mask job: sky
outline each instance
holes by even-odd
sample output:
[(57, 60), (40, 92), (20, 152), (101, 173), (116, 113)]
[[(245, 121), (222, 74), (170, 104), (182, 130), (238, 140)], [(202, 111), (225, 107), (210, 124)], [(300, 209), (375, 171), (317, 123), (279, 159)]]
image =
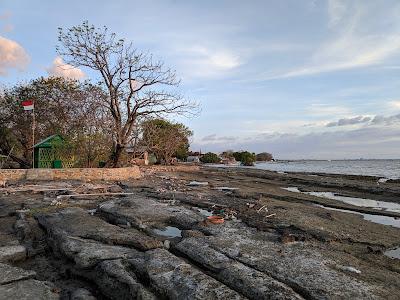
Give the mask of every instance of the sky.
[(139, 50), (152, 53), (176, 71), (181, 81), (180, 92), (187, 97), (200, 103), (202, 113), (192, 118), (175, 117), (176, 121), (183, 122), (194, 131), (191, 149), (198, 151), (248, 150), (256, 152), (269, 151), (278, 159), (400, 158), (400, 17), (400, 2), (396, 0), (344, 0), (218, 1), (214, 0), (192, 1), (165, 0), (141, 1), (124, 0), (106, 1), (0, 0), (0, 84), (6, 86), (43, 76), (55, 75), (79, 79), (95, 78), (91, 70), (66, 68), (62, 58), (56, 54), (57, 27), (69, 28), (86, 20), (97, 26), (106, 26), (120, 37), (133, 42)]

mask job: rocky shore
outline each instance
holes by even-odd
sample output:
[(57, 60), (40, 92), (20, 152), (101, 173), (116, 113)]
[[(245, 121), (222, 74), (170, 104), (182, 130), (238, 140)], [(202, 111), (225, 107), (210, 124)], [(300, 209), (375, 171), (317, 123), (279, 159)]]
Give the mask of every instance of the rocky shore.
[[(70, 182), (16, 182), (0, 189), (0, 299), (260, 299), (400, 299), (400, 259), (391, 257), (387, 251), (400, 246), (400, 225), (396, 226), (400, 213), (393, 209), (380, 209), (352, 204), (311, 194), (309, 192), (328, 192), (347, 197), (368, 199), (396, 204), (400, 203), (400, 183), (396, 181), (378, 182), (378, 178), (371, 177), (297, 173), (287, 174), (261, 170), (232, 168), (224, 169), (203, 167), (199, 170), (183, 171), (150, 171), (140, 179), (123, 182), (94, 183)], [(214, 224), (206, 219), (211, 215), (221, 215), (224, 219), (223, 224)]]

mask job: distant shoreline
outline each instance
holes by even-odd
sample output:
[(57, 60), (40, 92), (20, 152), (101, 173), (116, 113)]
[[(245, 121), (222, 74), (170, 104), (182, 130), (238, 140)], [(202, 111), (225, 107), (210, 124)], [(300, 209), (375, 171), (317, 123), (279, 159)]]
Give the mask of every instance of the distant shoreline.
[(237, 165), (218, 165), (216, 164), (208, 166), (215, 167), (232, 167), (256, 169), (288, 173), (303, 173), (326, 174), (346, 175), (365, 176), (372, 176), (377, 178), (396, 179), (400, 178), (400, 159), (371, 159), (369, 160), (280, 160), (268, 162), (256, 162), (256, 165), (250, 167)]

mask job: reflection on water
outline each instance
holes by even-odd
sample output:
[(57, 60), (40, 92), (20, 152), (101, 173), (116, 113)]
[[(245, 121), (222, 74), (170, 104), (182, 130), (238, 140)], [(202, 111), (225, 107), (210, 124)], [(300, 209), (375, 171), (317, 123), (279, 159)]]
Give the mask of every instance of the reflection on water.
[(357, 206), (377, 209), (395, 212), (399, 212), (400, 214), (400, 204), (391, 202), (379, 201), (370, 199), (366, 199), (353, 197), (342, 196), (335, 194), (331, 192), (307, 192), (307, 194), (314, 195), (314, 196), (323, 197), (331, 199), (336, 200), (349, 204)]
[(320, 197), (328, 198), (329, 199), (341, 201), (341, 202), (361, 207), (370, 208), (388, 211), (396, 212), (400, 213), (400, 204), (391, 202), (379, 201), (370, 199), (366, 199), (353, 197), (341, 196), (336, 194), (332, 192), (302, 192), (296, 187), (288, 187), (282, 189), (292, 192), (302, 193)]
[(386, 251), (387, 252), (384, 252), (385, 255), (391, 258), (393, 258), (400, 259), (400, 247), (395, 249), (394, 249)]
[(281, 189), (289, 191), (292, 192), (301, 193), (301, 191), (297, 188), (299, 187), (285, 187), (287, 188), (283, 188)]
[(384, 216), (380, 215), (375, 215), (357, 212), (350, 210), (333, 208), (318, 204), (315, 204), (315, 206), (323, 208), (329, 210), (337, 211), (354, 214), (360, 215), (366, 220), (371, 222), (395, 227), (400, 228), (400, 219), (397, 219), (393, 217)]
[(178, 228), (170, 226), (168, 226), (163, 229), (154, 229), (154, 232), (159, 235), (163, 236), (172, 237), (181, 237), (181, 230)]
[[(341, 174), (358, 175), (373, 176), (394, 179), (399, 178), (400, 170), (400, 160), (391, 159), (393, 160), (343, 160), (321, 161), (309, 160), (287, 161), (265, 162), (256, 164), (254, 168), (283, 172), (303, 172), (320, 173)], [(381, 179), (381, 183), (385, 182)]]

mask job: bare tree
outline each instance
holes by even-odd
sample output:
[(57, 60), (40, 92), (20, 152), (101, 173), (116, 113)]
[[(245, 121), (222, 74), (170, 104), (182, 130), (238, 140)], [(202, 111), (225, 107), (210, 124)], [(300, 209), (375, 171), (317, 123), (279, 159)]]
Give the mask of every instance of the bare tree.
[(138, 118), (155, 116), (160, 117), (167, 114), (176, 114), (195, 113), (197, 107), (195, 103), (186, 100), (174, 90), (180, 84), (173, 70), (164, 67), (162, 62), (154, 60), (152, 55), (141, 52), (134, 48), (132, 42), (126, 42), (122, 39), (117, 39), (115, 33), (109, 33), (107, 28), (95, 28), (86, 21), (78, 26), (74, 26), (67, 30), (59, 29), (59, 41), (60, 45), (57, 50), (67, 63), (77, 67), (87, 67), (100, 73), (102, 80), (108, 91), (108, 98), (106, 104), (110, 111), (114, 120), (114, 135), (115, 143), (114, 152), (109, 162), (114, 167), (118, 167), (121, 156), (131, 136)]

